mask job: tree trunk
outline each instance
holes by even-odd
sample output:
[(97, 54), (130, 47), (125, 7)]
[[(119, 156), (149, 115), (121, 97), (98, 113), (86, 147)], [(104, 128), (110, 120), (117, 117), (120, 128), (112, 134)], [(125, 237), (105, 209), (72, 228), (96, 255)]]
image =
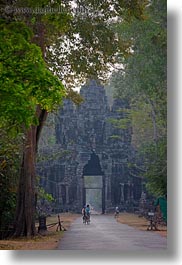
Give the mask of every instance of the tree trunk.
[[(48, 114), (46, 110), (42, 110), (39, 105), (37, 105), (36, 112), (36, 116), (39, 122), (38, 126), (31, 126), (29, 130), (27, 131), (26, 135), (26, 139), (23, 153), (23, 157), (20, 176), (18, 193), (16, 214), (15, 221), (15, 230), (14, 235), (17, 236), (27, 236), (27, 237), (35, 235), (36, 231), (35, 226), (36, 200), (36, 173), (35, 166), (38, 143), (43, 126)], [(38, 21), (36, 27), (37, 25), (38, 38), (31, 40), (35, 43), (41, 48), (43, 59), (45, 59), (45, 25), (40, 21)]]
[(146, 97), (147, 102), (150, 104), (151, 108), (151, 115), (153, 127), (153, 139), (155, 144), (157, 144), (158, 136), (157, 124), (156, 119), (156, 114), (153, 102), (152, 101), (150, 98)]
[(15, 231), (14, 236), (28, 236), (35, 235), (35, 143), (36, 127), (31, 126), (29, 130), (27, 131), (26, 136), (25, 146), (24, 147), (22, 163), (20, 175), (19, 185), (17, 201), (17, 205), (15, 223)]
[(19, 185), (17, 197), (17, 204), (15, 220), (15, 225), (14, 230), (15, 228), (14, 236), (18, 237), (19, 236), (34, 236), (36, 232), (35, 225), (36, 201), (36, 172), (35, 167), (36, 157), (36, 153), (38, 142), (42, 128), (47, 116), (47, 112), (45, 110), (41, 110), (38, 105), (36, 113), (39, 121), (39, 126), (31, 126), (28, 130), (26, 134), (26, 138), (23, 152), (23, 156), (20, 175)]

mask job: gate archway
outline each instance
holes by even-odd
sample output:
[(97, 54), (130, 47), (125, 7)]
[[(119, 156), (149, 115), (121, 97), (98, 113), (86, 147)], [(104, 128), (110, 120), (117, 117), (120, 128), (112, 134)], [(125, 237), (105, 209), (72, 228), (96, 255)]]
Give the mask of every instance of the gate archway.
[(84, 167), (83, 170), (83, 205), (85, 205), (88, 203), (97, 211), (101, 211), (104, 215), (105, 211), (105, 180), (104, 173), (101, 168), (99, 158), (97, 154), (93, 151), (90, 158), (88, 162)]

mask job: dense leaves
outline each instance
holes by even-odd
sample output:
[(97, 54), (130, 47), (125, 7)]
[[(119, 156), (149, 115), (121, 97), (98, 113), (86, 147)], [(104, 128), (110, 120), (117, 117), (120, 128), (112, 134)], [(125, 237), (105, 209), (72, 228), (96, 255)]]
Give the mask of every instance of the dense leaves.
[[(167, 154), (167, 147), (166, 140), (165, 138), (158, 140), (157, 147), (157, 151), (155, 145), (145, 146), (145, 148), (143, 151), (143, 155), (145, 155), (145, 159), (146, 167), (147, 170), (145, 175), (148, 179), (147, 186), (149, 192), (157, 197), (160, 196), (166, 196), (167, 192), (167, 160), (166, 162)], [(157, 157), (156, 155), (157, 152)]]
[(2, 230), (3, 233), (8, 232), (9, 226), (13, 223), (16, 204), (17, 185), (18, 181), (19, 170), (19, 166), (21, 159), (22, 146), (23, 136), (22, 134), (17, 135), (13, 134), (9, 135), (5, 129), (0, 129), (0, 234)]
[(34, 44), (30, 43), (30, 32), (26, 26), (22, 23), (16, 22), (11, 24), (1, 23), (0, 34), (0, 72), (1, 70), (0, 89), (1, 102), (0, 111), (3, 124), (4, 123), (14, 124), (20, 127), (20, 126), (24, 125), (27, 127), (36, 122), (35, 111), (37, 103), (43, 108), (49, 111), (60, 103), (64, 94), (64, 89), (60, 81), (47, 69), (42, 57), (40, 49)]
[(108, 80), (110, 70), (112, 65), (116, 64), (116, 57), (118, 53), (124, 56), (128, 56), (130, 42), (124, 40), (121, 34), (117, 35), (113, 28), (119, 19), (126, 20), (134, 16), (142, 19), (142, 13), (148, 1), (143, 1), (143, 3), (126, 1), (94, 1), (96, 0), (80, 1), (74, 1), (74, 6), (70, 6), (70, 11), (72, 15), (72, 19), (69, 24), (69, 30), (63, 35), (58, 38), (47, 52), (47, 60), (56, 73), (68, 88), (79, 84), (89, 77), (98, 77), (103, 81)]
[[(156, 195), (166, 195), (167, 189), (167, 156), (166, 152), (167, 146), (167, 87), (167, 70), (166, 63), (167, 59), (166, 24), (166, 1), (158, 1), (152, 0), (146, 11), (145, 20), (141, 21), (134, 19), (132, 23), (121, 23), (117, 28), (117, 32), (123, 36), (126, 40), (131, 41), (131, 55), (127, 58), (118, 58), (122, 64), (121, 69), (112, 76), (111, 87), (116, 91), (116, 95), (129, 100), (131, 109), (128, 110), (128, 118), (131, 120), (133, 129), (133, 136), (132, 138), (134, 147), (138, 150), (140, 156), (140, 160), (145, 168), (148, 181), (147, 186), (149, 191)], [(122, 128), (123, 124), (119, 123), (117, 125)]]

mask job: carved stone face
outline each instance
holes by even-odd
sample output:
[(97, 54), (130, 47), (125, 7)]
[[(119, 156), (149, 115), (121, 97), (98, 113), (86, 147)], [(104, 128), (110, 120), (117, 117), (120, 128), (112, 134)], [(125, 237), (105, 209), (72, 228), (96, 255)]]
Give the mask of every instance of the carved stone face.
[[(129, 123), (126, 128), (122, 129), (115, 126), (114, 120), (121, 120), (125, 117), (124, 112), (128, 106), (127, 101), (116, 99), (110, 108), (104, 87), (93, 80), (91, 82), (83, 86), (80, 91), (81, 96), (84, 98), (84, 102), (79, 106), (75, 106), (71, 101), (65, 100), (64, 105), (53, 119), (53, 128), (52, 137), (56, 139), (56, 144), (47, 147), (47, 152), (55, 154), (53, 159), (46, 162), (44, 168), (46, 168), (45, 172), (40, 173), (45, 176), (43, 184), (47, 192), (50, 192), (56, 198), (57, 204), (62, 210), (71, 209), (79, 211), (86, 202), (86, 197), (83, 176), (104, 176), (104, 189), (97, 192), (86, 191), (90, 199), (95, 196), (99, 197), (102, 205), (104, 201), (106, 208), (117, 205), (125, 207), (125, 203), (128, 207), (132, 200), (139, 200), (141, 195), (141, 182), (139, 178), (135, 180), (130, 175), (128, 165), (128, 161), (130, 161), (132, 152), (131, 143), (131, 126)], [(46, 133), (50, 133), (49, 126)], [(134, 186), (128, 184), (128, 180)], [(121, 182), (123, 185), (121, 188)]]

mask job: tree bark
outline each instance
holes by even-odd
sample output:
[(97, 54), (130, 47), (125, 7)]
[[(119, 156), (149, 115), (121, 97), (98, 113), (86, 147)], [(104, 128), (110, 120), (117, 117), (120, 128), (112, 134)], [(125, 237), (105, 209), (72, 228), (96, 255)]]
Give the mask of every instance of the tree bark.
[(17, 201), (17, 205), (15, 221), (15, 229), (14, 236), (25, 236), (29, 237), (30, 236), (35, 235), (35, 198), (35, 145), (36, 127), (32, 125), (28, 131), (27, 130), (25, 144), (23, 152), (23, 156), (21, 168), (19, 184)]
[(157, 143), (158, 137), (157, 123), (156, 120), (156, 114), (153, 102), (152, 101), (152, 100), (147, 97), (146, 98), (147, 102), (150, 104), (151, 108), (151, 115), (153, 127), (153, 139), (155, 144)]
[(36, 233), (35, 225), (36, 203), (36, 153), (41, 130), (45, 121), (48, 113), (44, 110), (40, 110), (40, 106), (37, 106), (36, 114), (39, 121), (39, 126), (32, 126), (27, 130), (26, 134), (26, 138), (24, 146), (22, 162), (20, 175), (18, 191), (17, 196), (17, 204), (15, 220), (14, 235), (15, 237), (22, 236), (28, 236), (26, 237), (34, 236)]

